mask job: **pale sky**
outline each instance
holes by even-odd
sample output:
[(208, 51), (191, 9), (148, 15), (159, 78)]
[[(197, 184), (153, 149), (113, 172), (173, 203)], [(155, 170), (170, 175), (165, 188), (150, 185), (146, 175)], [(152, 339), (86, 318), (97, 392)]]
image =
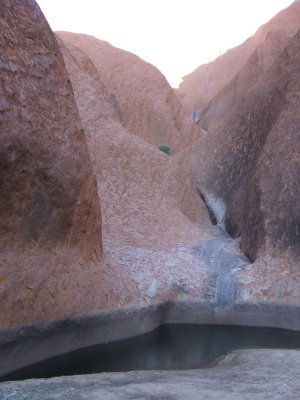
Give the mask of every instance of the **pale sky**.
[(255, 32), (259, 26), (266, 22), (282, 9), (292, 4), (293, 0), (121, 0), (37, 0), (53, 30), (62, 30), (92, 35), (113, 45), (136, 54), (143, 59), (155, 65), (166, 77), (173, 87), (178, 87), (182, 77), (191, 72), (200, 65), (209, 62), (228, 49), (240, 44)]

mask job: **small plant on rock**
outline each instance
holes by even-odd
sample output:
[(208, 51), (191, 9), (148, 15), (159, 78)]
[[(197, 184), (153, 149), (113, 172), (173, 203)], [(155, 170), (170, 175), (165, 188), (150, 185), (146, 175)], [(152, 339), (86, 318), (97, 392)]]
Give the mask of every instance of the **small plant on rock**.
[(168, 155), (171, 155), (172, 153), (172, 152), (171, 148), (165, 145), (161, 145), (158, 147), (159, 149), (160, 150)]

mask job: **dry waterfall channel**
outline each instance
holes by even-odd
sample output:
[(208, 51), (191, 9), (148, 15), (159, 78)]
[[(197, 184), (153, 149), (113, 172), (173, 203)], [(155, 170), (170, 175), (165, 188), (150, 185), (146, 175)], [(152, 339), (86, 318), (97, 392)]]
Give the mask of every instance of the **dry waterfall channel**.
[(237, 288), (237, 282), (239, 274), (241, 270), (252, 265), (248, 257), (244, 255), (240, 249), (240, 240), (237, 238), (233, 238), (226, 232), (225, 225), (225, 217), (226, 207), (222, 200), (209, 193), (204, 194), (200, 191), (202, 199), (206, 206), (212, 222), (220, 234), (221, 238), (208, 240), (204, 245), (194, 248), (195, 254), (207, 265), (210, 272), (211, 280), (215, 282), (210, 286), (215, 287), (215, 305), (217, 310), (224, 311), (229, 310), (233, 308), (236, 300)]

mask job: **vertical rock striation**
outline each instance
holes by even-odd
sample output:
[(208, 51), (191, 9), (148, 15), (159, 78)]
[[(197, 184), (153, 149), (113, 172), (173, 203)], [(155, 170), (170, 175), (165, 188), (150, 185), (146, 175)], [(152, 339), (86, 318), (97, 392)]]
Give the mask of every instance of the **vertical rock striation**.
[(94, 258), (94, 249), (101, 255), (101, 222), (99, 204), (83, 131), (74, 99), (71, 84), (54, 36), (36, 4), (32, 1), (10, 1), (6, 0), (1, 2), (1, 56), (1, 162), (0, 177), (1, 181), (0, 226), (3, 245), (17, 248), (28, 245), (35, 246), (79, 246), (86, 256)]
[[(100, 205), (85, 138), (74, 98), (72, 87), (56, 40), (37, 4), (32, 0), (2, 0), (0, 12), (0, 126), (1, 130), (0, 145), (0, 182), (1, 186), (0, 207), (1, 254), (0, 263), (0, 330), (45, 320), (51, 320), (82, 312), (104, 303), (100, 289), (104, 285), (99, 264), (102, 256), (101, 224)], [(87, 286), (91, 292), (87, 297)], [(93, 296), (97, 294), (97, 303)]]
[[(241, 295), (243, 301), (253, 296), (258, 301), (287, 302), (298, 302), (298, 289), (300, 250), (300, 182), (299, 178), (300, 164), (300, 131), (299, 108), (300, 88), (299, 84), (300, 24), (300, 3), (298, 0), (261, 28), (253, 38), (249, 39), (256, 47), (232, 79), (204, 107), (201, 122), (208, 130), (207, 136), (183, 153), (184, 164), (193, 182), (208, 200), (212, 198), (225, 205), (225, 225), (228, 232), (235, 237), (241, 237), (241, 245), (244, 252), (255, 262), (250, 271), (244, 273)], [(233, 51), (241, 51), (246, 46), (242, 46)]]

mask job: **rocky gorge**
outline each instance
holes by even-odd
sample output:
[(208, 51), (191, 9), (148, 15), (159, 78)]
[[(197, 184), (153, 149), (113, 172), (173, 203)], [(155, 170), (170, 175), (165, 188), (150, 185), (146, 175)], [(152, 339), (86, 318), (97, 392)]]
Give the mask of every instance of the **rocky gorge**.
[[(299, 262), (300, 212), (299, 53), (300, 0), (276, 16), (244, 44), (218, 59), (185, 79), (177, 94), (157, 69), (134, 55), (93, 37), (69, 32), (52, 32), (35, 0), (0, 0), (0, 72), (1, 76), (0, 113), (1, 132), (0, 155), (1, 170), (0, 223), (1, 234), (0, 275), (0, 377), (31, 364), (85, 347), (129, 338), (146, 333), (166, 323), (250, 326), (276, 328), (300, 331), (300, 281)], [(177, 372), (140, 372), (83, 376), (58, 379), (0, 383), (0, 399), (55, 398), (81, 399), (90, 398), (195, 398), (197, 392), (210, 399), (219, 398), (220, 391), (207, 388), (230, 379), (233, 386), (223, 388), (222, 397), (242, 398), (261, 398), (278, 386), (277, 398), (297, 398), (296, 369), (290, 376), (286, 369), (299, 364), (300, 356), (297, 350), (251, 350), (228, 354), (211, 369)], [(201, 120), (194, 125), (190, 111), (200, 111)], [(171, 149), (171, 157), (158, 149), (161, 144)], [(242, 385), (237, 375), (237, 367), (247, 378)], [(175, 380), (186, 382), (177, 393)], [(261, 385), (260, 378), (270, 380), (269, 386)]]

